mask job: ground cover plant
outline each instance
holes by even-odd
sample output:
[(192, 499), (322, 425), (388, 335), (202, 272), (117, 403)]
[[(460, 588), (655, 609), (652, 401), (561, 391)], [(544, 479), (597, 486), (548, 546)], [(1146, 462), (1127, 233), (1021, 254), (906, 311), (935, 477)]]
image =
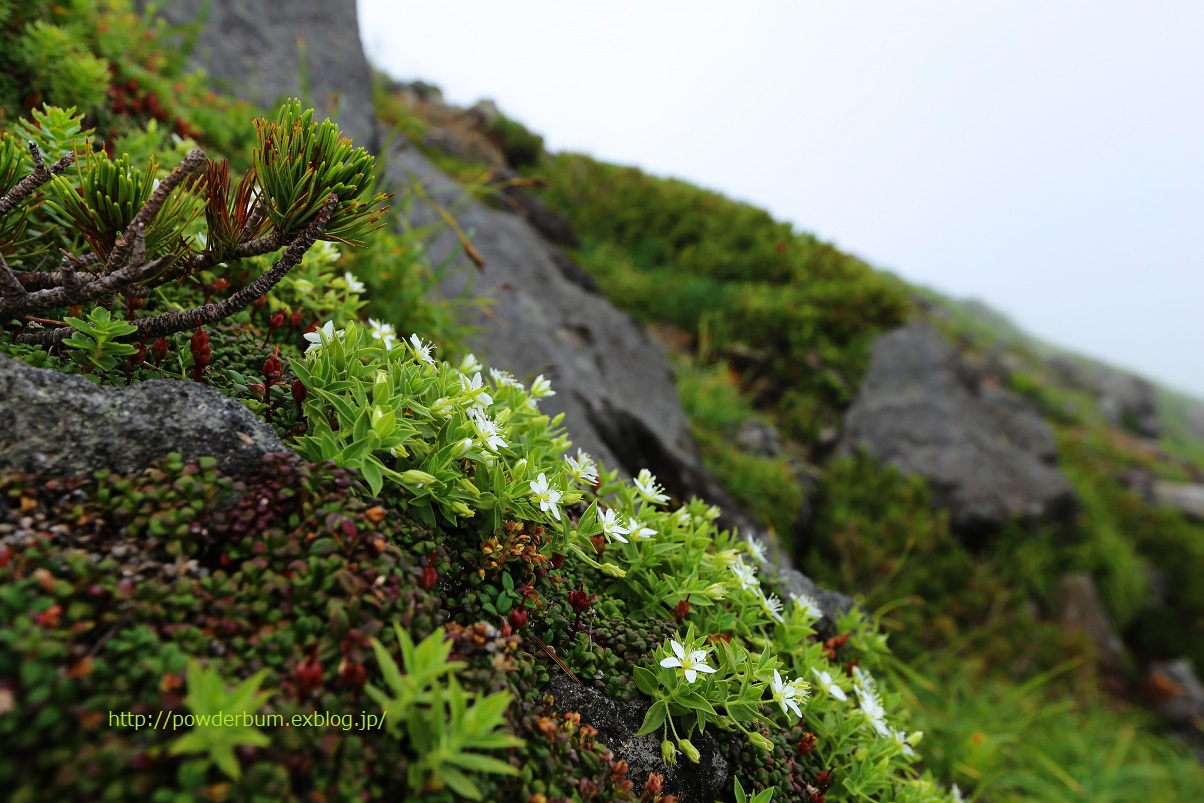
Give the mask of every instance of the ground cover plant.
[[(1094, 577), (1108, 611), (1138, 661), (1189, 654), (1202, 667), (1193, 576), (1204, 568), (1193, 544), (1200, 544), (1200, 527), (1175, 513), (1153, 508), (1125, 485), (1126, 472), (1136, 469), (1173, 481), (1198, 478), (1200, 446), (1187, 432), (1181, 400), (1170, 406), (1173, 416), (1159, 456), (1107, 423), (1093, 394), (1053, 378), (1044, 360), (1055, 353), (980, 305), (955, 302), (883, 274), (757, 209), (689, 185), (577, 154), (546, 154), (523, 169), (543, 203), (569, 218), (581, 243), (573, 255), (613, 302), (667, 335), (683, 403), (707, 465), (738, 501), (760, 518), (817, 582), (852, 594), (876, 614), (894, 646), (886, 670), (927, 735), (916, 751), (941, 779), (980, 800), (1177, 799), (1199, 797), (1204, 783), (1194, 760), (1124, 694), (1114, 700), (1117, 682), (1096, 672), (1090, 645), (1053, 624), (1057, 582), (1066, 572), (1083, 571)], [(1056, 430), (1060, 463), (1085, 505), (1076, 523), (1056, 531), (1013, 526), (987, 544), (962, 545), (934, 510), (924, 481), (900, 476), (865, 456), (828, 461), (833, 436), (866, 368), (869, 343), (883, 331), (917, 316), (931, 322), (979, 366), (1004, 353), (1011, 367), (996, 380), (1033, 402)], [(740, 428), (755, 422), (774, 424), (785, 442), (777, 455), (753, 454), (737, 445)], [(382, 90), (377, 99), (381, 113), (422, 134), (421, 112)], [(448, 172), (477, 188), (488, 169), (460, 158)], [(1173, 596), (1160, 606), (1151, 600), (1150, 571), (1166, 579)], [(797, 470), (804, 463), (824, 466), (813, 497), (802, 498), (815, 473)], [(794, 525), (804, 509), (811, 517), (809, 527)], [(433, 159), (446, 158), (425, 144)]]
[[(702, 500), (670, 500), (647, 470), (630, 481), (594, 463), (538, 405), (556, 391), (542, 376), (515, 378), (454, 351), (460, 331), (452, 307), (426, 294), (443, 268), (427, 263), (419, 232), (374, 231), (389, 220), (372, 158), (295, 100), (256, 120), (238, 120), (252, 136), (188, 127), (190, 85), (171, 82), (179, 63), (153, 57), (158, 29), (120, 3), (63, 7), (5, 5), (8, 36), (56, 37), (83, 65), (32, 97), (6, 96), (0, 167), (0, 353), (111, 386), (162, 378), (207, 384), (262, 416), (294, 451), (266, 457), (259, 472), (236, 483), (207, 458), (189, 464), (175, 454), (140, 474), (57, 477), (6, 471), (0, 478), (0, 784), (13, 799), (210, 800), (481, 799), (670, 801), (656, 775), (637, 779), (577, 713), (557, 708), (544, 690), (557, 672), (610, 697), (647, 707), (643, 730), (659, 741), (664, 763), (697, 762), (699, 733), (714, 736), (733, 768), (732, 799), (943, 801), (951, 796), (916, 764), (920, 736), (885, 676), (886, 638), (859, 611), (844, 617), (826, 641), (814, 632), (819, 609), (805, 597), (782, 600), (756, 543), (715, 525), (719, 511)], [(177, 104), (184, 124), (171, 133), (130, 107), (128, 91), (102, 74), (121, 75), (120, 50), (101, 35), (131, 39), (131, 53), (144, 53), (142, 80), (168, 86), (157, 105)], [(50, 66), (29, 60), (13, 67), (35, 73)]]

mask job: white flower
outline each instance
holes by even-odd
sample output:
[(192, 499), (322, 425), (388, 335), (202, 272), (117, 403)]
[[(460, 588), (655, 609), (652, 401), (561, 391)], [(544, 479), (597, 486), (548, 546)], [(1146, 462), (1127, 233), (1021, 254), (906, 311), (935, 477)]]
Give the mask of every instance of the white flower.
[(647, 539), (657, 534), (656, 531), (647, 527), (636, 517), (628, 517), (628, 532), (634, 537)]
[(367, 288), (360, 282), (349, 272), (345, 272), (344, 276), (344, 280), (347, 286), (349, 292), (357, 294), (363, 294)]
[(555, 391), (552, 390), (550, 381), (541, 374), (533, 382), (531, 388), (531, 396), (536, 399), (546, 398), (555, 395)]
[(531, 490), (539, 503), (541, 511), (551, 512), (556, 520), (560, 521), (560, 512), (557, 504), (561, 497), (561, 493), (549, 487), (544, 473), (540, 472), (536, 480), (530, 482)]
[(854, 689), (859, 701), (860, 708), (869, 720), (872, 727), (883, 737), (891, 738), (891, 732), (886, 723), (885, 716), (885, 711), (875, 690), (872, 677), (858, 667), (854, 667), (854, 673), (856, 681)]
[(668, 501), (668, 496), (661, 492), (664, 490), (658, 486), (654, 475), (647, 469), (641, 469), (637, 477), (634, 482), (637, 491), (644, 500), (650, 503), (663, 503)]
[(692, 517), (688, 510), (683, 506), (673, 513), (673, 522), (677, 527), (682, 528), (689, 527), (692, 523)]
[(912, 757), (916, 755), (914, 750), (909, 742), (909, 737), (904, 732), (891, 728), (890, 735), (893, 741), (901, 748), (902, 752), (905, 756)]
[(760, 563), (766, 563), (766, 553), (765, 546), (751, 535), (746, 535), (746, 541), (749, 551), (756, 560)]
[(470, 414), (478, 439), (487, 449), (494, 451), (508, 445), (499, 433), (498, 426), (496, 422), (488, 418), (485, 414), (478, 412), (474, 409)]
[(721, 509), (716, 505), (712, 505), (708, 507), (704, 513), (704, 517), (709, 521), (715, 521), (721, 514)]
[(790, 685), (795, 689), (796, 698), (804, 700), (810, 696), (810, 684), (800, 677), (790, 681)]
[(472, 398), (475, 403), (483, 407), (489, 407), (492, 403), (492, 398), (486, 391), (482, 384), (481, 376), (478, 371), (470, 380), (468, 376), (462, 374), (460, 377), (460, 383), (464, 392)]
[(396, 341), (396, 333), (394, 327), (390, 324), (369, 318), (369, 327), (372, 337), (383, 341), (383, 346), (386, 351), (390, 350)]
[(423, 362), (433, 365), (436, 364), (431, 353), (435, 347), (431, 342), (424, 343), (415, 332), (410, 336), (409, 341), (414, 351), (416, 357)]
[(468, 353), (462, 360), (459, 368), (460, 372), (467, 375), (479, 372), (483, 367), (473, 353)]
[(737, 556), (736, 561), (730, 564), (730, 568), (740, 582), (740, 587), (745, 590), (759, 588), (759, 582), (756, 577), (756, 568), (745, 563), (741, 557)]
[(668, 668), (679, 667), (683, 670), (686, 679), (689, 684), (695, 682), (698, 672), (715, 673), (717, 670), (705, 664), (706, 652), (702, 650), (691, 651), (687, 656), (685, 648), (675, 640), (670, 640), (671, 647), (676, 657), (671, 656), (664, 659), (660, 662), (660, 666)]
[(772, 595), (767, 598), (762, 595), (761, 600), (762, 607), (771, 618), (778, 622), (783, 622), (782, 609), (782, 603), (777, 595)]
[(591, 486), (595, 485), (598, 479), (597, 470), (589, 455), (579, 448), (576, 458), (566, 454), (562, 457), (568, 465), (567, 472), (574, 481), (581, 484)]
[(784, 714), (788, 709), (794, 711), (795, 715), (801, 717), (801, 711), (797, 701), (798, 690), (796, 686), (783, 682), (779, 672), (775, 668), (772, 686), (772, 696), (780, 705)]
[(816, 676), (820, 686), (831, 696), (842, 701), (847, 701), (847, 696), (843, 689), (840, 688), (830, 674), (826, 671), (821, 671), (812, 666), (812, 672)]
[(336, 334), (334, 327), (333, 321), (327, 321), (320, 329), (313, 332), (304, 333), (304, 337), (310, 344), (306, 350), (306, 354), (322, 347), (325, 343), (329, 342), (335, 338)]
[(797, 611), (814, 619), (819, 619), (823, 617), (823, 612), (816, 601), (806, 594), (796, 594), (792, 592), (790, 595), (793, 600)]
[(964, 799), (960, 789), (956, 783), (954, 783), (951, 788), (953, 799), (956, 803), (964, 803)]
[(489, 373), (495, 384), (499, 388), (506, 386), (515, 387), (522, 391), (523, 385), (516, 380), (513, 375), (508, 372), (495, 369), (490, 369)]
[(621, 526), (620, 522), (616, 517), (616, 511), (612, 508), (606, 510), (600, 519), (604, 534), (622, 543), (629, 543), (624, 535), (630, 534), (630, 530)]

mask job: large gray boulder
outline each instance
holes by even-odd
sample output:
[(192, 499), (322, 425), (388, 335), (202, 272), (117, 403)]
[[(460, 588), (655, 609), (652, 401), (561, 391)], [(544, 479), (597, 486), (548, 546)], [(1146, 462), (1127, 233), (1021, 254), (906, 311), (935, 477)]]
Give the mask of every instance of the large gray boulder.
[(176, 0), (162, 5), (159, 13), (175, 25), (195, 22), (207, 4), (211, 7), (192, 56), (193, 63), (236, 95), (268, 108), (282, 99), (301, 96), (304, 75), (309, 91), (308, 102), (338, 122), (346, 136), (375, 153), (378, 141), (372, 97), (372, 73), (361, 46), (355, 0), (291, 0), (282, 4), (266, 3), (261, 0)]
[(80, 376), (32, 367), (0, 354), (0, 469), (45, 472), (54, 476), (78, 476), (104, 469), (133, 475), (172, 452), (179, 452), (187, 461), (212, 455), (223, 473), (243, 480), (258, 472), (263, 455), (287, 450), (273, 430), (240, 404), (199, 383), (188, 381), (151, 380), (126, 388), (101, 387)]
[(1015, 517), (1038, 520), (1065, 519), (1076, 509), (1076, 499), (1068, 480), (1048, 463), (1054, 458), (1054, 438), (1046, 422), (1028, 404), (1010, 392), (982, 385), (940, 334), (926, 325), (917, 323), (889, 332), (874, 344), (870, 367), (853, 405), (847, 413), (838, 453), (847, 454), (861, 448), (908, 473), (918, 474), (928, 481), (938, 505), (949, 510), (952, 527), (964, 535), (977, 536), (991, 533)]

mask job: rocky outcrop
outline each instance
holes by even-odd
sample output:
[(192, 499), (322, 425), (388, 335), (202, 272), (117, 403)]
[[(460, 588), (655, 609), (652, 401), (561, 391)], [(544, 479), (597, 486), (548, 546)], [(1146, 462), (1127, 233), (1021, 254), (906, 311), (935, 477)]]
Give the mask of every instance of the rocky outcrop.
[(308, 84), (308, 102), (338, 121), (345, 135), (374, 152), (378, 146), (372, 91), (371, 72), (360, 42), (355, 0), (295, 0), (276, 6), (257, 0), (178, 0), (158, 4), (161, 14), (176, 25), (195, 22), (207, 4), (210, 10), (191, 59), (217, 82), (228, 86), (232, 93), (270, 109), (279, 99), (301, 96), (303, 74)]
[(731, 790), (730, 770), (711, 732), (696, 733), (690, 740), (699, 751), (701, 758), (697, 765), (680, 755), (676, 765), (663, 764), (660, 746), (662, 736), (659, 731), (636, 738), (649, 707), (646, 703), (620, 704), (595, 689), (575, 684), (562, 674), (552, 677), (549, 688), (558, 710), (578, 712), (583, 721), (599, 731), (599, 740), (608, 746), (618, 758), (625, 759), (629, 765), (628, 777), (633, 781), (635, 794), (639, 796), (650, 771), (662, 774), (664, 794), (673, 794), (686, 801), (708, 801), (725, 798)]
[(187, 461), (208, 455), (217, 458), (219, 471), (237, 478), (246, 478), (258, 472), (263, 455), (287, 450), (273, 430), (242, 405), (197, 382), (152, 380), (126, 388), (101, 387), (79, 376), (32, 367), (0, 354), (0, 464), (0, 469), (44, 472), (53, 476), (78, 476), (104, 469), (133, 475), (172, 452), (179, 452)]
[(845, 455), (861, 448), (908, 473), (919, 474), (929, 482), (936, 504), (949, 510), (952, 527), (965, 536), (989, 535), (1010, 519), (1056, 520), (1067, 518), (1077, 506), (1070, 482), (1048, 463), (1054, 458), (1054, 438), (1047, 423), (1024, 401), (1010, 392), (983, 385), (935, 330), (917, 322), (882, 336), (873, 347), (871, 364), (854, 403), (847, 413), (838, 452)]
[(1152, 484), (1152, 500), (1154, 504), (1178, 510), (1197, 522), (1204, 522), (1204, 485), (1197, 484), (1155, 480)]
[(1126, 429), (1144, 438), (1156, 439), (1162, 434), (1155, 387), (1143, 378), (1117, 372), (1106, 372), (1098, 380), (1098, 401), (1101, 411), (1112, 425)]

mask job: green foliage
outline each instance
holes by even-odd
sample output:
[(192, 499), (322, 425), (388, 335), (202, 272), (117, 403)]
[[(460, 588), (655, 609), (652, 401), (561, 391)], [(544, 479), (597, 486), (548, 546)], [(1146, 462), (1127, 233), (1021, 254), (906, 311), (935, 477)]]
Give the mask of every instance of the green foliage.
[(445, 787), (471, 800), (482, 800), (482, 791), (463, 771), (518, 776), (518, 770), (501, 760), (472, 751), (522, 747), (522, 740), (500, 731), (512, 696), (503, 691), (480, 698), (469, 707), (466, 695), (452, 673), (464, 664), (448, 661), (452, 645), (440, 627), (416, 646), (406, 631), (395, 624), (395, 632), (401, 648), (406, 674), (402, 674), (393, 658), (379, 641), (372, 639), (372, 645), (390, 695), (370, 684), (364, 688), (380, 705), (391, 733), (401, 734), (402, 724), (420, 759), (409, 768), (409, 783), (414, 790), (437, 791)]
[(123, 336), (137, 331), (135, 326), (111, 317), (109, 310), (99, 307), (91, 311), (86, 320), (70, 317), (64, 319), (75, 331), (63, 343), (73, 361), (84, 367), (87, 372), (98, 371), (102, 373), (112, 371), (116, 366), (120, 357), (128, 357), (136, 352), (135, 347), (125, 343), (116, 342)]
[[(82, 164), (77, 161), (77, 177), (75, 182), (58, 175), (48, 185), (53, 198), (46, 207), (61, 216), (84, 237), (92, 251), (103, 260), (107, 260), (116, 240), (126, 229), (149, 199), (155, 186), (158, 165), (152, 156), (143, 168), (133, 165), (128, 154), (112, 160), (104, 153), (88, 152)], [(186, 187), (182, 192), (174, 193), (146, 231), (146, 246), (149, 254), (156, 256), (168, 251), (184, 250), (183, 234), (200, 212), (201, 200)]]
[(35, 20), (25, 24), (11, 54), (16, 67), (31, 79), (27, 90), (49, 103), (91, 109), (103, 103), (109, 87), (110, 74), (108, 61), (91, 54), (70, 28), (61, 27), (43, 20)]
[(751, 796), (745, 792), (738, 777), (734, 779), (734, 792), (736, 799), (736, 803), (769, 803), (773, 793), (773, 789), (766, 789)]
[(537, 165), (543, 155), (544, 138), (533, 133), (520, 123), (499, 114), (492, 123), (490, 131), (504, 154), (508, 163), (514, 168), (519, 170)]
[(295, 100), (282, 106), (275, 122), (262, 119), (257, 124), (258, 144), (252, 160), (255, 173), (263, 188), (267, 213), (278, 230), (291, 233), (299, 231), (310, 224), (332, 193), (338, 197), (339, 203), (322, 238), (357, 246), (363, 245), (362, 237), (380, 227), (387, 195), (375, 191), (376, 171), (374, 159), (362, 148), (354, 148), (350, 139), (342, 138), (338, 126), (329, 120), (316, 123), (312, 109), (303, 111), (300, 101)]
[(711, 366), (702, 366), (692, 360), (679, 359), (674, 362), (678, 393), (707, 467), (742, 507), (751, 511), (778, 533), (791, 534), (798, 517), (802, 501), (802, 484), (794, 472), (786, 455), (768, 457), (746, 453), (736, 445), (736, 432), (740, 425), (758, 417), (752, 410), (747, 399), (732, 381), (732, 372), (722, 360)]
[(262, 670), (230, 690), (216, 669), (203, 667), (194, 659), (189, 659), (187, 679), (188, 693), (184, 700), (196, 723), (193, 730), (175, 740), (170, 749), (172, 755), (200, 754), (205, 762), (214, 764), (231, 779), (238, 780), (242, 774), (234, 749), (243, 746), (263, 747), (271, 743), (268, 737), (257, 729), (243, 725), (231, 726), (223, 721), (223, 715), (242, 716), (259, 711), (270, 697), (270, 693), (260, 693), (259, 688), (267, 674), (267, 670)]

